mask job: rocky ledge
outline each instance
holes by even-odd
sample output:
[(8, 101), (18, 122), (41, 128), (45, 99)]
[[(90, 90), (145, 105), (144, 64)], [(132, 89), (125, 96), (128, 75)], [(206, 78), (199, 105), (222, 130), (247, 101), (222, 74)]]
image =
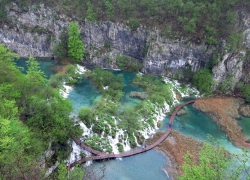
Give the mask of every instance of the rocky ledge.
[(237, 120), (240, 116), (238, 109), (244, 102), (244, 100), (239, 98), (229, 97), (216, 97), (214, 98), (206, 98), (200, 99), (195, 102), (193, 106), (197, 109), (205, 113), (209, 114), (212, 118), (226, 134), (230, 141), (232, 141), (234, 145), (238, 146), (239, 147), (250, 147), (250, 145), (249, 141), (245, 136), (242, 131), (242, 128), (238, 125)]

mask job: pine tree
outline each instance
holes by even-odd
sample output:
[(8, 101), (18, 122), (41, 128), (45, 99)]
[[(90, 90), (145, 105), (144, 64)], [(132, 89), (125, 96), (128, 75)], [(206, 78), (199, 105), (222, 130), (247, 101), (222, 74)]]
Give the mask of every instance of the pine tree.
[(68, 34), (69, 38), (68, 39), (68, 53), (70, 57), (73, 62), (80, 62), (83, 58), (85, 51), (85, 47), (80, 37), (80, 31), (76, 22), (71, 22), (69, 25)]

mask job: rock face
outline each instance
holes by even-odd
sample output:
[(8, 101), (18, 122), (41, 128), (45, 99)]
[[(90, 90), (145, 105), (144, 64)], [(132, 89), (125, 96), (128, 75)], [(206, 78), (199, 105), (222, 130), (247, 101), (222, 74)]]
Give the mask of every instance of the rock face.
[[(228, 84), (231, 88), (231, 89), (241, 80), (247, 83), (250, 83), (250, 59), (246, 59), (244, 62), (243, 59), (245, 59), (246, 52), (242, 51), (237, 53), (226, 52), (224, 56), (222, 57), (222, 61), (216, 66), (213, 69), (213, 77), (215, 81), (215, 85), (218, 87), (220, 85), (224, 83), (224, 85)], [(240, 11), (242, 12), (239, 12), (240, 19), (244, 30), (244, 38), (243, 43), (242, 41), (243, 46), (250, 47), (250, 14), (245, 11)]]
[[(103, 68), (117, 69), (116, 60), (117, 55), (125, 55), (133, 58), (133, 60), (141, 62), (144, 66), (141, 72), (148, 73), (153, 73), (159, 75), (165, 75), (169, 76), (178, 75), (182, 76), (182, 71), (188, 68), (193, 72), (205, 66), (205, 63), (211, 60), (212, 49), (207, 49), (206, 45), (196, 45), (177, 40), (173, 41), (161, 36), (159, 31), (156, 29), (147, 30), (146, 27), (140, 26), (136, 31), (132, 31), (124, 24), (108, 22), (94, 23), (84, 21), (80, 21), (79, 25), (81, 32), (81, 36), (85, 44), (88, 53), (84, 62), (90, 65), (99, 66)], [(4, 43), (12, 48), (13, 51), (23, 57), (33, 56), (38, 57), (52, 57), (53, 55), (51, 51), (54, 44), (59, 41), (59, 37), (64, 28), (68, 27), (69, 22), (74, 20), (74, 17), (69, 17), (58, 12), (60, 12), (58, 7), (49, 8), (42, 5), (43, 4), (30, 7), (25, 11), (21, 11), (17, 5), (13, 3), (11, 6), (6, 7), (8, 14), (12, 21), (12, 26), (5, 26), (0, 29), (0, 43)], [(218, 66), (213, 69), (213, 75), (218, 85), (224, 80), (229, 79), (235, 83), (242, 79), (246, 82), (250, 81), (248, 77), (243, 75), (249, 71), (242, 72), (242, 68), (243, 64), (240, 55), (233, 55), (228, 52)], [(248, 17), (244, 15), (244, 24), (246, 28), (245, 35), (245, 44), (250, 45), (250, 22)]]
[[(244, 56), (244, 53), (234, 56), (233, 54), (227, 53), (228, 54), (224, 55), (223, 59), (217, 66), (213, 67), (212, 74), (213, 74), (213, 78), (215, 82), (215, 88), (224, 83), (226, 87), (227, 85), (230, 89), (231, 91), (235, 86), (237, 82), (239, 82), (242, 77), (243, 67), (243, 62), (241, 58)], [(225, 91), (228, 90), (226, 88), (225, 86)], [(226, 92), (222, 92), (225, 93), (227, 93)]]
[[(143, 63), (144, 67), (142, 71), (145, 73), (152, 73), (160, 75), (169, 74), (173, 74), (176, 70), (190, 67), (194, 71), (204, 66), (205, 62), (210, 59), (210, 52), (204, 53), (206, 49), (205, 46), (195, 46), (191, 44), (184, 44), (179, 41), (174, 42), (160, 36), (158, 30), (154, 29), (149, 31), (144, 27), (140, 27), (135, 31), (131, 31), (126, 25), (117, 23), (108, 22), (96, 23), (91, 23), (86, 21), (78, 23), (82, 32), (81, 35), (89, 55), (87, 58), (90, 64), (99, 66), (105, 68), (117, 69), (116, 62), (116, 55), (126, 55), (131, 57), (136, 61)], [(49, 57), (53, 56), (51, 50), (54, 44), (59, 40), (59, 36), (63, 29), (63, 28), (67, 27), (72, 18), (59, 14), (57, 8), (46, 8), (42, 5), (29, 7), (28, 11), (24, 12), (21, 11), (15, 3), (13, 5), (7, 8), (8, 14), (14, 25), (13, 27), (6, 26), (0, 29), (0, 42), (5, 44), (11, 47), (13, 51), (23, 57), (33, 56), (38, 57)]]
[(129, 56), (138, 61), (143, 62), (144, 57), (143, 53), (143, 49), (146, 45), (146, 30), (141, 30), (134, 32), (130, 31), (127, 26), (125, 26), (122, 24), (116, 24), (109, 22), (103, 22), (99, 24), (91, 23), (86, 21), (84, 27), (82, 30), (82, 37), (85, 44), (86, 48), (90, 55), (89, 59), (90, 59), (92, 64), (100, 66), (106, 68), (117, 69), (116, 63), (116, 55), (125, 55)]
[(131, 57), (135, 60), (139, 61), (144, 64), (143, 73), (152, 73), (160, 75), (163, 75), (167, 73), (173, 73), (172, 71), (182, 68), (190, 67), (194, 71), (204, 66), (206, 61), (209, 61), (210, 57), (210, 53), (203, 53), (206, 47), (202, 46), (194, 46), (190, 45), (190, 47), (179, 42), (173, 42), (165, 38), (162, 38), (157, 30), (147, 31), (145, 27), (139, 27), (136, 32), (131, 31), (128, 27), (122, 24), (116, 24), (109, 22), (104, 22), (100, 24), (85, 22), (85, 26), (82, 30), (82, 36), (84, 41), (87, 46), (87, 49), (90, 54), (91, 63), (92, 63), (105, 68), (111, 68), (116, 69), (116, 55), (126, 55)]
[(38, 57), (53, 57), (51, 50), (54, 44), (58, 38), (64, 27), (67, 27), (70, 20), (70, 18), (63, 16), (57, 15), (56, 9), (51, 9), (45, 8), (42, 4), (38, 7), (29, 7), (28, 12), (21, 12), (16, 4), (13, 3), (12, 7), (7, 7), (8, 16), (12, 19), (13, 27), (6, 26), (6, 25), (2, 28), (0, 28), (0, 43), (4, 43), (8, 46), (10, 46), (13, 51), (23, 57), (27, 57), (31, 56)]

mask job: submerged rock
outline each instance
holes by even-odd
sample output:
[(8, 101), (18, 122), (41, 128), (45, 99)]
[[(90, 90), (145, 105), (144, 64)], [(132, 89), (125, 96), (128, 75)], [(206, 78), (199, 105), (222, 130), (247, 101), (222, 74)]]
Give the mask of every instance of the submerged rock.
[(240, 106), (239, 110), (240, 114), (246, 117), (250, 117), (250, 104), (244, 104)]
[(249, 139), (245, 141), (246, 143), (250, 143), (250, 139)]
[(187, 114), (187, 111), (183, 109), (181, 109), (177, 112), (177, 116), (181, 116), (182, 115)]
[(147, 92), (139, 92), (134, 91), (130, 92), (130, 97), (134, 98), (138, 98), (143, 100), (148, 98), (149, 96)]

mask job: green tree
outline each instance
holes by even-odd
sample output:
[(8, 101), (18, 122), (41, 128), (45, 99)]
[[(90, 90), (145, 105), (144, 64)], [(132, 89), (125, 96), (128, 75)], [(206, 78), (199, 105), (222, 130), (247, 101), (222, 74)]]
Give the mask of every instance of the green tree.
[(69, 52), (68, 45), (68, 32), (66, 28), (65, 27), (60, 35), (59, 40), (60, 41), (56, 44), (55, 45), (52, 50), (53, 54), (59, 59), (63, 59), (68, 58), (68, 50)]
[(20, 57), (16, 54), (11, 52), (10, 48), (4, 46), (4, 44), (0, 44), (0, 64), (1, 62), (0, 71), (0, 83), (12, 83), (18, 80), (22, 75), (20, 71), (16, 68), (14, 61), (14, 59), (18, 59)]
[(43, 174), (39, 165), (39, 161), (38, 157), (42, 155), (41, 147), (41, 143), (35, 139), (30, 131), (22, 122), (18, 120), (18, 109), (14, 101), (3, 100), (1, 104), (0, 111), (0, 146), (0, 179), (41, 179)]
[(242, 177), (246, 177), (243, 179), (249, 179), (249, 172), (246, 172), (250, 169), (244, 169), (245, 166), (249, 159), (246, 151), (243, 155), (243, 160), (236, 156), (243, 164), (241, 165), (237, 164), (235, 160), (231, 158), (230, 154), (221, 146), (212, 146), (209, 142), (205, 142), (199, 153), (198, 165), (192, 161), (191, 154), (187, 153), (184, 157), (184, 165), (180, 166), (184, 173), (176, 179), (181, 180), (217, 180), (233, 180), (242, 179)]
[(96, 21), (96, 13), (94, 11), (94, 5), (92, 5), (89, 1), (87, 4), (88, 9), (87, 7), (87, 14), (85, 15), (87, 15), (86, 19), (89, 21), (94, 22)]
[(79, 116), (80, 120), (82, 120), (85, 125), (86, 125), (89, 129), (91, 125), (95, 120), (95, 118), (90, 108), (88, 107), (83, 107), (85, 108), (81, 108), (79, 111), (78, 118)]
[(194, 74), (193, 79), (193, 83), (197, 88), (200, 92), (205, 94), (208, 95), (212, 93), (213, 84), (213, 80), (212, 75), (208, 69), (202, 69), (198, 71)]
[(73, 62), (79, 62), (84, 59), (83, 58), (85, 51), (85, 47), (80, 37), (80, 31), (76, 22), (72, 22), (69, 24), (68, 35), (68, 53), (70, 57)]
[(74, 169), (75, 170), (68, 170), (66, 169), (66, 165), (61, 163), (60, 165), (59, 163), (57, 174), (58, 174), (57, 178), (59, 179), (57, 180), (69, 180), (67, 179), (74, 180), (80, 180), (84, 179), (85, 174), (83, 170), (80, 166), (77, 165)]
[(246, 98), (246, 101), (250, 102), (250, 84), (246, 84), (242, 86), (241, 91), (242, 95)]

